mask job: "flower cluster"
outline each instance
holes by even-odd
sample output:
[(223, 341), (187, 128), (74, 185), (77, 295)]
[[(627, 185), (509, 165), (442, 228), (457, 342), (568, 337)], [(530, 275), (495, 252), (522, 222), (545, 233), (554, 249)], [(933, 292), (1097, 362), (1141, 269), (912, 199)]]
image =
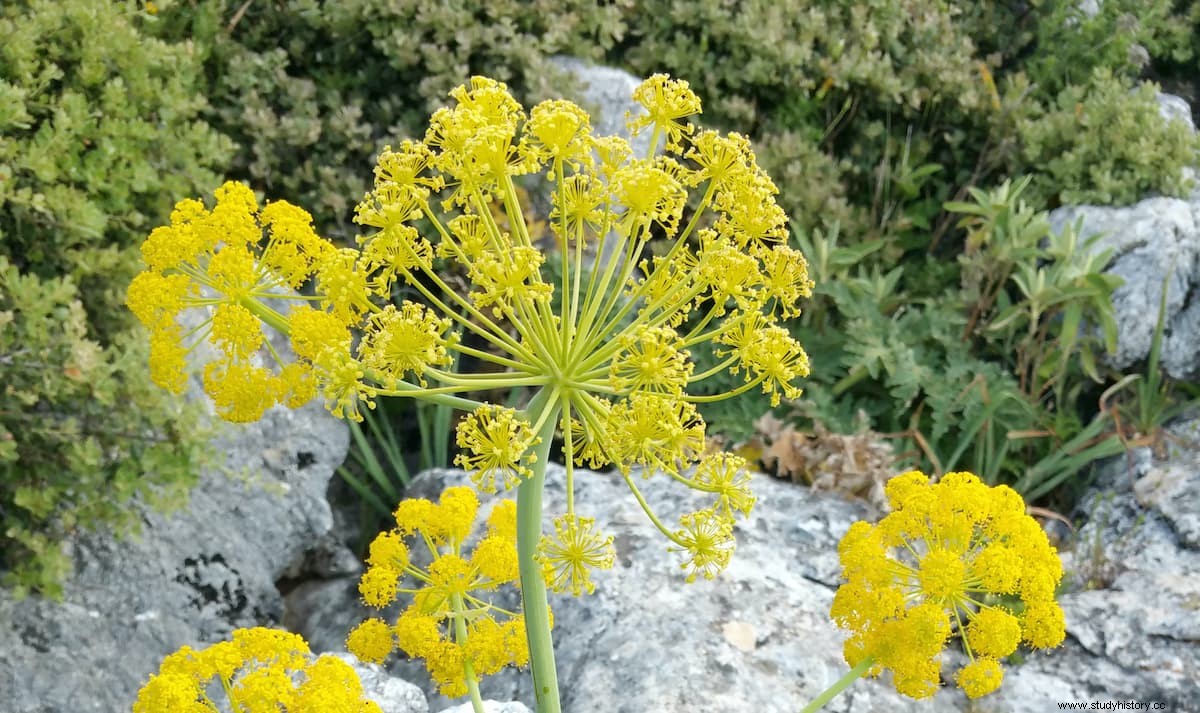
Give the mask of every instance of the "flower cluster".
[(854, 524), (838, 546), (845, 580), (833, 599), (831, 617), (853, 633), (845, 646), (845, 658), (853, 668), (870, 658), (872, 676), (890, 668), (897, 691), (918, 699), (935, 694), (940, 676), (939, 654), (953, 636), (959, 638), (971, 662), (957, 672), (955, 680), (972, 699), (992, 692), (1000, 685), (1003, 675), (999, 660), (1014, 653), (1022, 641), (1035, 649), (1060, 645), (1065, 635), (1063, 612), (1055, 600), (1055, 589), (1062, 575), (1061, 562), (1038, 523), (1026, 514), (1022, 498), (1008, 486), (988, 487), (971, 473), (949, 472), (934, 486), (924, 474), (914, 471), (892, 478), (885, 487), (893, 511), (874, 526), (861, 521)]
[[(259, 209), (254, 193), (243, 184), (228, 182), (215, 191), (216, 205), (210, 210), (197, 200), (184, 200), (175, 205), (170, 225), (156, 228), (141, 247), (147, 269), (133, 278), (125, 302), (151, 333), (150, 374), (157, 384), (178, 394), (186, 385), (186, 353), (206, 337), (217, 348), (219, 359), (206, 365), (203, 376), (204, 387), (223, 418), (235, 422), (254, 421), (277, 402), (298, 408), (316, 394), (316, 383), (309, 367), (298, 363), (284, 365), (276, 372), (262, 366), (258, 353), (265, 344), (271, 350), (261, 323), (282, 326), (283, 318), (264, 301), (279, 296), (281, 289), (296, 288), (311, 278), (320, 263), (337, 251), (314, 233), (308, 213), (281, 201)], [(204, 308), (204, 319), (185, 334), (176, 317), (187, 308)], [(266, 247), (259, 249), (266, 232)]]
[[(275, 403), (296, 406), (319, 392), (336, 415), (355, 419), (382, 394), (428, 399), (473, 412), (458, 428), (459, 459), (482, 491), (514, 487), (542, 467), (534, 449), (562, 433), (568, 465), (568, 509), (541, 557), (556, 587), (587, 591), (586, 570), (607, 563), (609, 540), (575, 511), (572, 470), (575, 464), (616, 465), (656, 526), (686, 557), (690, 575), (714, 576), (729, 560), (734, 515), (749, 511), (744, 477), (729, 472), (735, 459), (703, 460), (705, 425), (695, 406), (759, 388), (775, 402), (800, 395), (797, 381), (809, 374), (808, 354), (777, 320), (795, 316), (813, 288), (803, 255), (788, 245), (787, 219), (745, 136), (698, 129), (686, 120), (701, 107), (687, 83), (655, 74), (634, 93), (646, 111), (628, 119), (632, 133), (651, 132), (649, 152), (639, 157), (625, 138), (594, 135), (587, 112), (567, 101), (545, 101), (526, 112), (503, 84), (480, 76), (450, 92), (455, 105), (435, 111), (422, 141), (406, 140), (378, 156), (373, 188), (356, 207), (359, 249), (338, 248), (313, 234), (306, 212), (280, 201), (260, 209), (248, 188), (232, 182), (219, 189), (211, 211), (197, 201), (180, 202), (168, 226), (155, 230), (142, 248), (147, 268), (131, 285), (127, 302), (153, 333), (152, 371), (160, 385), (183, 388), (184, 356), (193, 342), (210, 338), (223, 356), (204, 370), (204, 384), (222, 416), (235, 421), (254, 420)], [(647, 476), (659, 471), (713, 499), (671, 527), (651, 513), (630, 474), (637, 467)], [(542, 172), (551, 185), (550, 245), (532, 238), (514, 180)], [(525, 412), (470, 401), (469, 394), (521, 387), (536, 392)], [(724, 370), (740, 378), (737, 388), (717, 394), (693, 395), (696, 386)], [(259, 323), (287, 334), (298, 359), (290, 364), (279, 358)], [(175, 316), (188, 306), (208, 309), (201, 326), (184, 333)], [(695, 349), (711, 349), (717, 366), (698, 372), (690, 356)], [(401, 287), (421, 300), (390, 304), (394, 288)], [(475, 374), (457, 371), (458, 356), (480, 368)], [(549, 261), (557, 261), (559, 280), (543, 278)], [(304, 284), (312, 295), (279, 294)], [(264, 353), (275, 357), (275, 368), (263, 366)]]
[[(465, 695), (481, 676), (492, 675), (507, 665), (524, 666), (529, 658), (523, 617), (493, 605), (485, 598), (504, 584), (514, 583), (518, 579), (516, 507), (510, 500), (497, 502), (487, 520), (487, 531), (468, 556), (464, 546), (476, 520), (479, 502), (472, 488), (452, 487), (445, 490), (437, 504), (425, 499), (402, 500), (395, 512), (396, 527), (379, 535), (370, 545), (368, 567), (360, 579), (359, 590), (367, 606), (385, 608), (402, 594), (411, 596), (413, 600), (392, 625), (377, 617), (361, 622), (348, 636), (346, 648), (363, 661), (381, 664), (396, 648), (411, 658), (421, 658), (443, 694), (453, 697)], [(424, 543), (432, 559), (427, 568), (413, 563), (406, 541), (411, 539)], [(407, 578), (414, 586), (403, 586)]]
[[(364, 698), (360, 680), (352, 668), (340, 659), (324, 656), (314, 659), (305, 641), (296, 634), (263, 628), (235, 629), (231, 641), (220, 642), (198, 651), (186, 646), (164, 659), (159, 670), (140, 690), (132, 709), (133, 713), (216, 713), (230, 709), (247, 713), (324, 713), (331, 711), (350, 713), (383, 713), (377, 704)], [(208, 695), (210, 682), (215, 678), (227, 696), (228, 706), (220, 705)]]

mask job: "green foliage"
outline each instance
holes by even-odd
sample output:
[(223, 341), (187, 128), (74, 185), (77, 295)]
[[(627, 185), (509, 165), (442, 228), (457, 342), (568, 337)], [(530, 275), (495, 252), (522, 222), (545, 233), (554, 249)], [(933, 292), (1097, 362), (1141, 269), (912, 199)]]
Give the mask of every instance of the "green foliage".
[(1059, 0), (1033, 0), (1030, 10), (1036, 21), (1029, 23), (1019, 42), (1031, 53), (1024, 67), (1029, 79), (1047, 93), (1057, 92), (1071, 85), (1086, 85), (1095, 70), (1100, 69), (1121, 77), (1137, 77), (1155, 56), (1181, 62), (1191, 56), (1191, 28), (1176, 11), (1174, 0), (1104, 0), (1087, 9), (1084, 3)]
[[(617, 47), (622, 61), (644, 73), (651, 67), (668, 68), (673, 74), (690, 79), (699, 95), (711, 98), (705, 112), (744, 128), (778, 111), (795, 112), (805, 99), (821, 100), (821, 90), (840, 94), (852, 89), (874, 96), (876, 101), (898, 107), (919, 108), (951, 97), (965, 105), (978, 104), (982, 98), (970, 64), (973, 43), (954, 25), (955, 5), (939, 0), (867, 0), (850, 4), (836, 0), (816, 0), (800, 6), (756, 1), (736, 6), (717, 0), (689, 3), (654, 0), (625, 7), (626, 38)], [(825, 110), (809, 105), (806, 110), (815, 114)]]
[(4, 95), (0, 117), (0, 252), (20, 269), (46, 278), (69, 274), (80, 288), (93, 334), (106, 339), (132, 322), (122, 306), (124, 286), (137, 269), (136, 243), (168, 214), (176, 198), (212, 188), (220, 180), (217, 171), (231, 152), (230, 143), (197, 119), (206, 106), (198, 66), (189, 45), (171, 45), (145, 37), (139, 28), (143, 20), (133, 2), (23, 0), (6, 4), (0, 14), (0, 90)]
[(962, 293), (971, 315), (965, 334), (975, 336), (985, 344), (987, 352), (1001, 359), (1010, 358), (1022, 392), (1037, 401), (1051, 394), (1059, 405), (1075, 399), (1078, 394), (1067, 394), (1067, 374), (1073, 367), (1094, 382), (1102, 379), (1096, 364), (1096, 348), (1100, 339), (1079, 333), (1086, 322), (1101, 328), (1103, 348), (1112, 353), (1116, 349), (1117, 327), (1111, 299), (1112, 292), (1124, 282), (1120, 278), (1102, 272), (1111, 258), (1111, 250), (1097, 252), (1089, 249), (1099, 235), (1080, 246), (1078, 226), (1068, 226), (1058, 233), (1052, 233), (1045, 213), (1032, 210), (1021, 196), (1030, 183), (1028, 176), (1014, 183), (1006, 182), (992, 192), (970, 189), (974, 203), (948, 203), (947, 209), (966, 216), (958, 224), (967, 230), (966, 249), (959, 259), (962, 269)]
[(1163, 454), (1167, 434), (1165, 428), (1168, 422), (1200, 404), (1200, 396), (1196, 385), (1177, 384), (1166, 378), (1160, 365), (1161, 351), (1166, 322), (1168, 289), (1172, 274), (1164, 277), (1154, 332), (1144, 374), (1129, 374), (1107, 389), (1102, 399), (1102, 403), (1115, 399), (1110, 411), (1116, 421), (1123, 441), (1129, 446), (1149, 444), (1158, 453)]
[(137, 526), (133, 500), (159, 505), (176, 504), (194, 478), (199, 439), (193, 417), (150, 383), (145, 369), (146, 345), (128, 329), (132, 320), (122, 304), (126, 285), (139, 266), (136, 246), (151, 227), (164, 221), (176, 199), (212, 188), (231, 144), (197, 118), (206, 107), (193, 50), (186, 44), (171, 45), (145, 37), (140, 29), (148, 18), (135, 3), (100, 0), (18, 0), (0, 8), (0, 186), (0, 408), (0, 569), (19, 594), (38, 589), (54, 596), (70, 563), (59, 547), (64, 535), (80, 527), (113, 526), (119, 534)]
[(940, 156), (964, 139), (963, 127), (982, 123), (975, 116), (987, 106), (988, 94), (975, 69), (973, 42), (958, 20), (957, 4), (935, 0), (873, 0), (853, 3), (825, 0), (797, 4), (756, 2), (733, 5), (715, 0), (693, 3), (658, 0), (630, 4), (623, 12), (627, 32), (609, 56), (638, 74), (666, 71), (689, 80), (706, 99), (704, 120), (752, 135), (760, 161), (780, 188), (779, 201), (801, 228), (828, 227), (838, 222), (846, 233), (865, 240), (893, 233), (901, 226), (921, 225), (930, 217), (924, 207), (909, 211), (914, 202), (937, 208), (947, 197), (938, 182), (905, 185), (922, 166), (946, 163)]
[[(338, 468), (338, 473), (359, 498), (370, 519), (382, 522), (392, 514), (412, 476), (408, 453), (416, 449), (417, 455), (410, 463), (418, 470), (451, 467), (450, 450), (453, 409), (441, 404), (414, 403), (409, 399), (378, 397), (376, 409), (362, 411), (363, 423), (348, 421), (352, 437), (352, 446), (348, 454), (347, 463)], [(416, 437), (418, 448), (412, 448), (412, 439), (405, 436)], [(363, 533), (373, 535), (376, 529), (367, 527)], [(415, 421), (416, 433), (405, 433), (412, 430)]]
[(195, 479), (195, 464), (200, 461), (199, 429), (194, 415), (145, 379), (136, 378), (147, 358), (145, 345), (127, 333), (106, 347), (87, 337), (88, 319), (73, 283), (67, 278), (44, 279), (22, 273), (0, 256), (0, 363), (6, 387), (0, 392), (0, 526), (5, 584), (15, 586), (18, 594), (38, 589), (54, 597), (70, 563), (58, 545), (63, 536), (79, 527), (112, 526), (119, 534), (136, 530), (141, 514), (129, 505), (136, 499), (161, 508), (180, 504)]
[(877, 430), (890, 431), (908, 442), (907, 459), (940, 472), (968, 468), (990, 482), (1013, 482), (1030, 494), (1041, 495), (1092, 460), (1121, 450), (1110, 420), (1102, 416), (1083, 424), (1080, 417), (1085, 383), (1103, 378), (1096, 365), (1096, 351), (1115, 346), (1115, 321), (1110, 297), (1120, 280), (1102, 273), (1110, 254), (1088, 252), (1071, 229), (1052, 235), (1045, 213), (1034, 211), (1022, 200), (1029, 178), (988, 191), (971, 190), (972, 201), (947, 204), (948, 209), (964, 215), (958, 226), (967, 232), (966, 245), (956, 264), (949, 266), (935, 258), (911, 259), (889, 269), (866, 264), (885, 247), (880, 240), (851, 247), (839, 246), (837, 233), (804, 235), (800, 240), (817, 283), (813, 309), (802, 317), (800, 338), (818, 365), (807, 398), (815, 404), (819, 419), (834, 428), (851, 429), (859, 413), (865, 413)]
[(1157, 86), (1146, 82), (1136, 85), (1099, 68), (1088, 85), (1071, 85), (1062, 90), (1053, 102), (1019, 119), (1016, 128), (1022, 148), (1017, 168), (1033, 175), (1032, 198), (1043, 204), (1129, 204), (1152, 192), (1181, 197), (1189, 187), (1183, 176), (1183, 169), (1194, 164), (1200, 154), (1200, 141), (1186, 123), (1163, 119), (1156, 100)]
[(354, 236), (353, 206), (370, 186), (372, 160), (381, 147), (422, 128), (432, 109), (443, 104), (447, 91), (479, 73), (507, 82), (527, 98), (545, 91), (550, 77), (546, 56), (566, 52), (585, 56), (611, 44), (620, 31), (615, 8), (577, 0), (418, 2), (414, 0), (348, 0), (326, 3), (309, 0), (246, 3), (227, 0), (163, 3), (159, 32), (162, 37), (193, 41), (205, 65), (208, 82), (202, 91), (212, 103), (204, 118), (240, 145), (228, 172), (275, 199), (288, 199), (313, 213), (319, 232), (344, 238)]

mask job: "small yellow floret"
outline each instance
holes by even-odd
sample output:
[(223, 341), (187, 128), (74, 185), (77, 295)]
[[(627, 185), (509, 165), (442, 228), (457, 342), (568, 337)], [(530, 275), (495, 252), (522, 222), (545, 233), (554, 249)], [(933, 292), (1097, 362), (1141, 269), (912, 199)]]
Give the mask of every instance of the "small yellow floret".
[(360, 576), (359, 591), (367, 605), (376, 608), (383, 608), (395, 600), (401, 572), (386, 566), (371, 566)]
[(507, 538), (495, 535), (491, 535), (482, 539), (475, 547), (470, 561), (489, 582), (486, 586), (490, 589), (509, 582), (515, 582), (519, 576), (519, 564), (514, 541)]
[(994, 691), (1001, 685), (1003, 678), (1003, 672), (997, 660), (993, 658), (981, 658), (963, 667), (956, 675), (955, 680), (964, 691), (970, 699), (978, 698)]
[(213, 401), (219, 415), (226, 420), (236, 423), (245, 423), (258, 420), (266, 410), (275, 405), (284, 393), (284, 388), (275, 375), (266, 369), (246, 362), (234, 362), (225, 364), (213, 362), (206, 365), (203, 378), (205, 391)]
[(680, 567), (688, 571), (686, 581), (693, 582), (701, 575), (706, 579), (711, 580), (727, 567), (736, 545), (732, 532), (732, 520), (713, 510), (709, 509), (682, 515), (680, 521), (682, 528), (675, 533), (675, 539), (682, 545), (677, 549), (688, 553), (689, 557)]
[(176, 324), (152, 331), (150, 339), (150, 354), (149, 358), (150, 376), (155, 384), (173, 393), (182, 394), (187, 385), (187, 350), (182, 343), (182, 331)]
[(967, 628), (966, 636), (967, 642), (974, 654), (999, 659), (1010, 655), (1016, 651), (1022, 637), (1021, 627), (1017, 618), (1005, 610), (994, 607), (985, 607), (975, 614)]
[(594, 518), (582, 518), (572, 515), (562, 515), (554, 520), (554, 536), (544, 535), (539, 543), (537, 559), (541, 566), (548, 588), (555, 592), (562, 593), (569, 591), (574, 596), (594, 593), (595, 587), (589, 576), (592, 569), (610, 569), (615, 561), (612, 535), (606, 537), (596, 530)]
[(437, 511), (437, 506), (427, 499), (419, 498), (407, 498), (399, 503), (394, 513), (395, 518), (399, 532), (406, 536), (411, 535), (418, 531), (424, 530), (434, 525)]
[(682, 150), (681, 138), (685, 134), (692, 134), (692, 125), (678, 121), (689, 116), (701, 113), (701, 101), (684, 80), (673, 80), (665, 74), (655, 74), (648, 78), (634, 90), (633, 98), (646, 109), (647, 114), (635, 116), (627, 115), (626, 124), (631, 133), (637, 135), (645, 128), (653, 126), (656, 131), (666, 133), (668, 150)]
[(470, 533), (479, 507), (478, 497), (471, 488), (463, 486), (446, 488), (440, 497), (434, 522), (425, 528), (425, 532), (436, 540), (445, 540), (453, 544), (462, 543)]
[(246, 359), (262, 345), (264, 337), (259, 319), (245, 307), (235, 304), (222, 304), (216, 308), (212, 321), (212, 338), (230, 359)]
[(922, 558), (919, 568), (919, 578), (921, 593), (930, 600), (943, 604), (954, 605), (965, 593), (965, 578), (967, 571), (966, 565), (956, 553), (942, 549), (934, 549)]
[(551, 100), (540, 103), (533, 108), (524, 129), (526, 136), (521, 148), (539, 162), (554, 161), (575, 164), (590, 162), (591, 156), (589, 143), (590, 133), (590, 118), (585, 110), (571, 102), (563, 100)]
[(392, 628), (382, 620), (375, 617), (362, 622), (353, 629), (349, 634), (346, 641), (347, 650), (356, 656), (359, 660), (370, 663), (382, 663), (394, 648), (394, 641)]
[(423, 658), (436, 647), (441, 638), (436, 619), (431, 616), (422, 615), (410, 609), (404, 612), (398, 619), (394, 628), (398, 648), (411, 658)]
[(1022, 618), (1023, 639), (1035, 648), (1052, 648), (1061, 644), (1065, 637), (1065, 619), (1061, 607), (1052, 600), (1028, 603)]
[(430, 367), (447, 366), (453, 361), (446, 349), (445, 332), (450, 328), (451, 320), (438, 317), (433, 311), (417, 303), (404, 301), (399, 309), (391, 304), (372, 315), (367, 321), (365, 334), (359, 348), (361, 362), (381, 375), (398, 380), (411, 373), (419, 384), (425, 385), (425, 370)]
[(380, 533), (370, 544), (367, 563), (372, 566), (388, 567), (397, 571), (402, 571), (409, 565), (409, 551), (403, 540), (403, 534), (396, 530)]
[(528, 423), (518, 417), (513, 409), (485, 403), (463, 419), (457, 428), (456, 443), (463, 451), (455, 457), (455, 463), (470, 471), (472, 481), (481, 492), (496, 493), (498, 484), (505, 489), (512, 488), (532, 474), (531, 465), (537, 460), (532, 447), (541, 441), (532, 431)]

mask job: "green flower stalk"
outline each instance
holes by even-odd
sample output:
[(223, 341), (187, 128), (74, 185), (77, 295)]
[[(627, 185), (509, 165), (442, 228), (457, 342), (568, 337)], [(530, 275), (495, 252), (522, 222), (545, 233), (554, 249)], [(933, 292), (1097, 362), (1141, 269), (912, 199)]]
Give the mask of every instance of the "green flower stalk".
[[(656, 74), (634, 91), (647, 113), (628, 120), (630, 131), (651, 133), (648, 155), (636, 156), (624, 138), (594, 136), (587, 113), (569, 101), (544, 101), (527, 113), (502, 84), (479, 76), (450, 93), (456, 105), (434, 112), (424, 139), (381, 152), (372, 189), (356, 208), (360, 249), (338, 249), (314, 234), (307, 212), (278, 201), (259, 208), (249, 188), (232, 183), (220, 188), (211, 211), (197, 201), (180, 202), (169, 225), (153, 231), (142, 250), (148, 268), (130, 287), (128, 304), (153, 333), (152, 374), (166, 388), (184, 388), (184, 354), (202, 338), (214, 342), (222, 356), (204, 369), (204, 385), (221, 415), (233, 421), (252, 421), (276, 403), (295, 407), (320, 393), (335, 415), (354, 419), (379, 396), (410, 396), (467, 410), (456, 432), (460, 463), (480, 492), (516, 489), (518, 563), (528, 645), (539, 712), (559, 711), (546, 592), (590, 593), (592, 571), (613, 565), (613, 542), (575, 502), (574, 467), (614, 465), (672, 550), (683, 554), (687, 580), (714, 577), (726, 566), (734, 549), (733, 520), (748, 513), (754, 502), (741, 458), (706, 450), (705, 425), (695, 405), (759, 388), (775, 402), (800, 395), (796, 382), (809, 373), (808, 355), (776, 320), (795, 316), (812, 287), (803, 255), (788, 246), (787, 218), (775, 201), (776, 187), (758, 165), (746, 137), (699, 130), (686, 121), (701, 105), (686, 83)], [(643, 478), (666, 477), (703, 496), (704, 505), (672, 525), (649, 509), (633, 476), (637, 468)], [(525, 219), (514, 178), (542, 172), (552, 186), (549, 246), (535, 239)], [(561, 436), (566, 464), (567, 510), (555, 514), (552, 532), (542, 533), (542, 487), (550, 443)], [(474, 400), (472, 394), (517, 387), (531, 389), (533, 397), (521, 411)], [(742, 377), (737, 389), (714, 395), (691, 395), (691, 387), (725, 370)], [(263, 324), (288, 335), (298, 359), (289, 363), (272, 351)], [(174, 317), (191, 306), (210, 310), (204, 324), (185, 334)], [(718, 365), (698, 373), (690, 355), (697, 349), (713, 349)], [(421, 295), (421, 301), (389, 302), (399, 285)], [(313, 295), (286, 299), (279, 295), (311, 282)], [(456, 363), (482, 365), (473, 373), (451, 368)], [(557, 278), (547, 279), (549, 261), (557, 262)], [(591, 266), (591, 255), (612, 256)]]

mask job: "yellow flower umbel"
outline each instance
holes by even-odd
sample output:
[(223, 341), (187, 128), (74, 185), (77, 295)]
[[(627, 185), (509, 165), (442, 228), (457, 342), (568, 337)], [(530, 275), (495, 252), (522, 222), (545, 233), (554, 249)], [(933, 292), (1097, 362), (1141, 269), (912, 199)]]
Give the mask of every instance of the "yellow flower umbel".
[[(383, 713), (377, 704), (363, 697), (361, 682), (352, 668), (340, 659), (324, 656), (314, 660), (305, 641), (296, 634), (263, 628), (235, 629), (231, 641), (221, 642), (198, 651), (186, 646), (164, 659), (159, 670), (140, 690), (132, 708), (132, 713), (218, 713), (229, 710), (251, 713), (323, 713), (330, 711), (349, 713)], [(210, 684), (215, 677), (228, 703), (224, 705), (209, 696)]]
[[(503, 585), (515, 583), (519, 575), (516, 548), (516, 505), (511, 501), (499, 501), (487, 519), (487, 531), (468, 556), (464, 546), (477, 514), (479, 501), (470, 487), (448, 487), (437, 504), (420, 498), (402, 501), (395, 512), (396, 528), (379, 535), (371, 544), (367, 570), (361, 577), (359, 588), (366, 605), (383, 609), (404, 594), (413, 600), (392, 626), (378, 618), (366, 620), (349, 633), (346, 647), (362, 661), (381, 663), (397, 648), (410, 657), (424, 659), (429, 673), (444, 695), (455, 697), (471, 693), (473, 700), (478, 698), (478, 677), (494, 674), (506, 665), (524, 666), (529, 657), (522, 616), (492, 605), (487, 596)], [(406, 541), (410, 539), (423, 543), (432, 559), (427, 568), (418, 567), (411, 561)]]
[[(701, 130), (687, 121), (701, 106), (687, 83), (656, 74), (634, 93), (646, 112), (628, 121), (631, 132), (651, 132), (647, 155), (635, 156), (628, 140), (594, 135), (587, 112), (565, 100), (542, 102), (527, 113), (502, 83), (478, 76), (450, 93), (455, 105), (434, 112), (423, 141), (407, 140), (379, 155), (373, 188), (356, 207), (360, 250), (338, 249), (313, 235), (304, 212), (280, 202), (259, 209), (246, 187), (227, 183), (211, 211), (195, 200), (181, 203), (169, 227), (156, 229), (142, 250), (149, 269), (130, 288), (128, 304), (154, 333), (152, 370), (166, 387), (182, 389), (184, 353), (193, 341), (208, 337), (225, 356), (205, 371), (205, 385), (225, 418), (251, 421), (276, 402), (294, 406), (318, 391), (336, 415), (354, 418), (378, 396), (410, 396), (473, 412), (458, 426), (459, 463), (471, 470), (478, 489), (518, 488), (521, 583), (541, 710), (554, 713), (558, 699), (549, 642), (544, 586), (574, 593), (591, 591), (589, 571), (612, 564), (611, 539), (575, 507), (574, 466), (614, 464), (653, 523), (683, 556), (688, 578), (716, 576), (733, 553), (733, 517), (745, 515), (753, 501), (737, 461), (703, 462), (705, 425), (695, 406), (759, 388), (775, 403), (798, 396), (810, 362), (801, 345), (776, 321), (795, 316), (813, 288), (803, 256), (788, 245), (787, 217), (774, 199), (778, 189), (760, 167), (746, 137)], [(704, 501), (674, 524), (663, 522), (649, 509), (634, 480), (635, 468), (646, 478), (661, 473), (702, 496)], [(547, 455), (557, 432), (562, 434), (567, 468), (566, 509), (550, 537), (541, 537), (541, 492)], [(550, 241), (534, 240), (513, 179), (540, 172), (551, 184)], [(288, 335), (299, 361), (267, 368), (258, 357), (265, 342), (255, 318)], [(521, 411), (473, 401), (470, 394), (519, 388), (534, 392)], [(210, 309), (202, 328), (185, 335), (175, 324), (176, 313), (189, 306)], [(728, 371), (741, 381), (730, 391), (698, 396), (706, 379)], [(290, 297), (288, 309), (265, 298), (309, 282), (312, 296)], [(697, 348), (711, 350), (717, 365), (698, 372), (691, 356)], [(419, 302), (389, 303), (399, 289), (419, 296)], [(472, 374), (452, 368), (457, 363), (480, 365)], [(553, 260), (558, 278), (545, 277)]]
[(932, 485), (924, 474), (914, 471), (892, 478), (885, 487), (893, 511), (875, 526), (859, 521), (852, 526), (838, 546), (845, 582), (836, 592), (830, 615), (852, 634), (845, 646), (845, 661), (860, 674), (875, 675), (891, 669), (896, 690), (914, 698), (932, 697), (939, 685), (941, 652), (953, 637), (960, 640), (970, 662), (956, 673), (955, 680), (972, 699), (994, 691), (1002, 681), (1001, 659), (1014, 653), (1022, 641), (1035, 649), (1060, 645), (1065, 635), (1063, 614), (1054, 597), (1062, 572), (1060, 559), (1038, 523), (1026, 514), (1023, 499), (1008, 486), (988, 487), (971, 473), (951, 472)]

